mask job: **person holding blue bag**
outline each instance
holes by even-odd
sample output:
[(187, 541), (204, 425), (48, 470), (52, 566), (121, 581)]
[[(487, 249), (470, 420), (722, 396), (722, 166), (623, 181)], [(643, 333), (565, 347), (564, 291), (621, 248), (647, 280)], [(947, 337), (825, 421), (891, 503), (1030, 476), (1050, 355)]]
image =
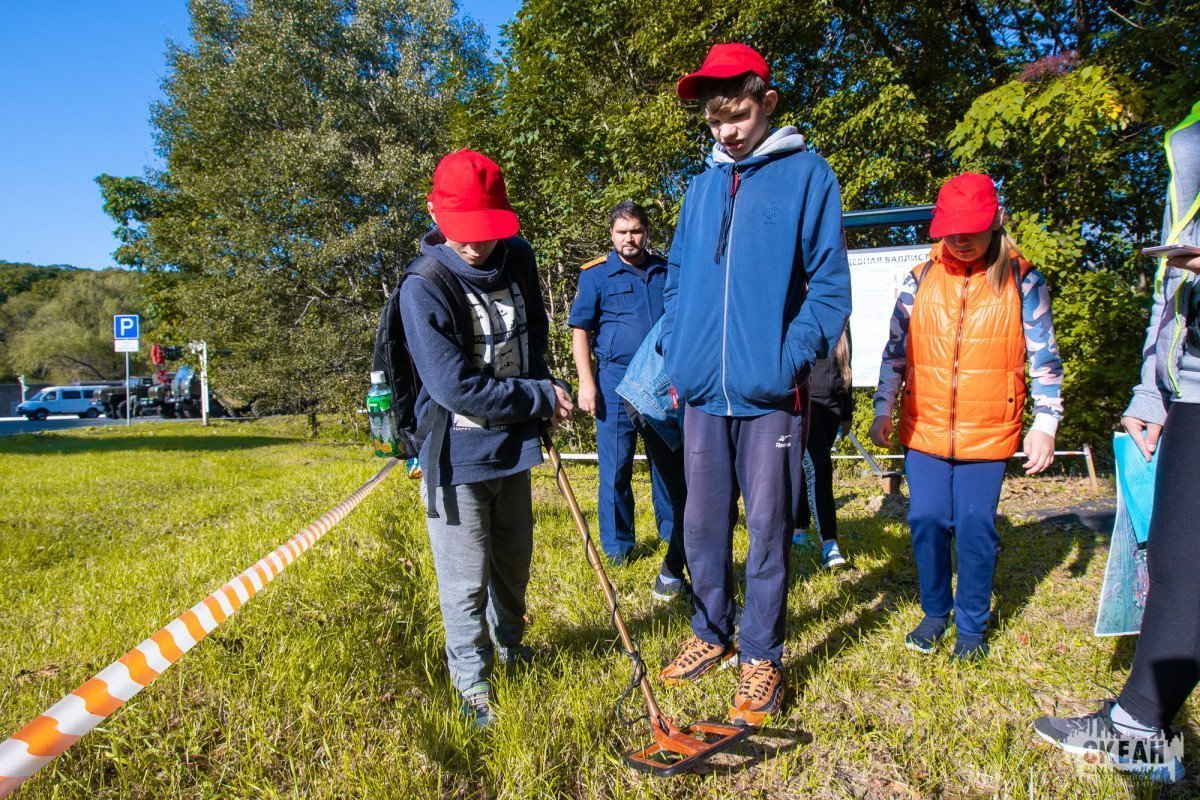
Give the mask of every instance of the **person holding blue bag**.
[[(1159, 263), (1140, 379), (1121, 422), (1148, 462), (1157, 452), (1158, 462), (1147, 547), (1149, 591), (1132, 670), (1119, 696), (1091, 715), (1072, 718), (1041, 717), (1035, 724), (1036, 735), (1062, 749), (1080, 755), (1099, 754), (1120, 769), (1141, 772), (1160, 782), (1176, 782), (1184, 777), (1179, 736), (1169, 726), (1200, 680), (1200, 545), (1196, 524), (1196, 488), (1200, 483), (1200, 345), (1200, 255), (1169, 258)], [(1170, 171), (1162, 243), (1200, 246), (1200, 101), (1185, 120), (1167, 134), (1164, 141)]]

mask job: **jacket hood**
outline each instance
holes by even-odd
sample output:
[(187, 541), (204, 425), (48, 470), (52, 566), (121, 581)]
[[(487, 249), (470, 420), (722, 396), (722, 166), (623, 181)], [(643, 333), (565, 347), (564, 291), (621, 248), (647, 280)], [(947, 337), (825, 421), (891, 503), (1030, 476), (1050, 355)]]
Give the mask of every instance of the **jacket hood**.
[(504, 240), (499, 241), (491, 254), (482, 266), (476, 267), (469, 265), (451, 248), (446, 244), (446, 237), (436, 227), (423, 237), (420, 243), (421, 253), (440, 262), (458, 277), (483, 291), (491, 291), (507, 281), (505, 274), (505, 268), (507, 257), (507, 247)]
[(734, 163), (749, 164), (760, 163), (768, 158), (792, 152), (806, 150), (806, 142), (795, 126), (784, 126), (771, 131), (766, 139), (748, 156), (740, 162), (736, 162), (723, 146), (718, 143), (714, 143), (709, 160), (710, 164), (730, 164)]

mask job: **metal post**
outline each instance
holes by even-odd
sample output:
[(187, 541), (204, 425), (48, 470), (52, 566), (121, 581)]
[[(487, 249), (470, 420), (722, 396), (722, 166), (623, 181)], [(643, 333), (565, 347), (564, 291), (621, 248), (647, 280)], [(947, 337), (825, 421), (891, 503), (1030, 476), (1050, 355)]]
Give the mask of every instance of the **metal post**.
[(1090, 446), (1090, 444), (1084, 444), (1082, 448), (1092, 488), (1099, 489), (1099, 484)]
[(208, 417), (210, 408), (209, 403), (209, 393), (207, 379), (207, 345), (206, 341), (200, 341), (197, 348), (197, 343), (192, 343), (193, 348), (198, 350), (200, 358), (201, 401), (202, 417), (202, 424), (206, 426), (208, 422)]
[(26, 398), (27, 388), (24, 375), (19, 375), (18, 380), (20, 388), (21, 399), (20, 401), (21, 403), (25, 402)]
[(127, 394), (126, 401), (126, 423), (127, 427), (131, 425), (132, 392), (132, 388), (130, 384), (129, 367), (129, 353), (125, 351), (125, 386)]

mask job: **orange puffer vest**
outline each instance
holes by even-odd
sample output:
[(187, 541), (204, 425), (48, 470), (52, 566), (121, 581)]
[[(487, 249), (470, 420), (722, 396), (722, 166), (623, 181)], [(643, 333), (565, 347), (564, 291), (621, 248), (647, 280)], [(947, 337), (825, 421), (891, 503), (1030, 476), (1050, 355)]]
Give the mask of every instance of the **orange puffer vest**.
[(952, 258), (939, 242), (932, 248), (929, 261), (912, 270), (918, 281), (907, 339), (907, 364), (900, 418), (900, 439), (904, 446), (939, 457), (966, 460), (1006, 460), (1018, 450), (1026, 392), (1026, 350), (1019, 283), (1033, 267), (1013, 251), (1011, 280), (1005, 280), (1000, 294), (987, 282), (986, 268), (978, 264), (969, 265)]

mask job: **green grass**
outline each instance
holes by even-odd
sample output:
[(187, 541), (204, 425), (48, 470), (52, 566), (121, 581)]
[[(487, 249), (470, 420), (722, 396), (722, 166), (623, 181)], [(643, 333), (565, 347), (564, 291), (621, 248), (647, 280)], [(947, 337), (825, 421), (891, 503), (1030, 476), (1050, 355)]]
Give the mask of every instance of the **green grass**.
[[(1088, 710), (1120, 686), (1132, 656), (1132, 641), (1095, 640), (1090, 633), (1108, 539), (1082, 529), (1006, 520), (996, 589), (999, 623), (988, 662), (966, 667), (904, 650), (901, 637), (920, 618), (905, 524), (894, 514), (880, 513), (872, 484), (846, 469), (839, 484), (843, 543), (855, 567), (835, 575), (818, 570), (815, 552), (794, 555), (788, 626), (785, 713), (739, 752), (720, 757), (704, 774), (660, 781), (627, 770), (620, 754), (649, 742), (645, 726), (624, 727), (614, 720), (613, 703), (629, 676), (573, 526), (547, 469), (538, 469), (534, 481), (537, 546), (529, 601), (535, 664), (521, 672), (500, 667), (494, 681), (501, 718), (495, 729), (476, 735), (458, 721), (444, 663), (434, 580), (416, 484), (396, 473), (327, 537), (152, 685), (18, 791), (19, 798), (435, 797), (510, 798), (845, 797), (1153, 797), (1147, 786), (1075, 762), (1034, 742), (1030, 725), (1040, 712)], [(311, 441), (300, 423), (277, 420), (257, 423), (159, 424), (0, 439), (0, 714), (0, 738), (9, 734), (347, 495), (379, 467), (363, 443), (348, 435)], [(654, 554), (612, 574), (628, 620), (653, 672), (689, 633), (684, 608), (652, 604), (648, 590), (660, 558)], [(657, 690), (662, 707), (683, 720), (722, 718), (736, 677), (725, 671), (692, 686)], [(1061, 500), (1088, 494), (1084, 481), (1013, 481), (1008, 486), (1014, 501), (1036, 487)], [(647, 553), (655, 547), (647, 477), (637, 473), (639, 546)], [(588, 518), (595, 518), (595, 467), (570, 463), (569, 473)], [(1200, 754), (1194, 726), (1188, 725), (1187, 748)], [(1192, 797), (1195, 783), (1159, 796)], [(747, 542), (740, 526), (734, 543), (740, 561)]]

